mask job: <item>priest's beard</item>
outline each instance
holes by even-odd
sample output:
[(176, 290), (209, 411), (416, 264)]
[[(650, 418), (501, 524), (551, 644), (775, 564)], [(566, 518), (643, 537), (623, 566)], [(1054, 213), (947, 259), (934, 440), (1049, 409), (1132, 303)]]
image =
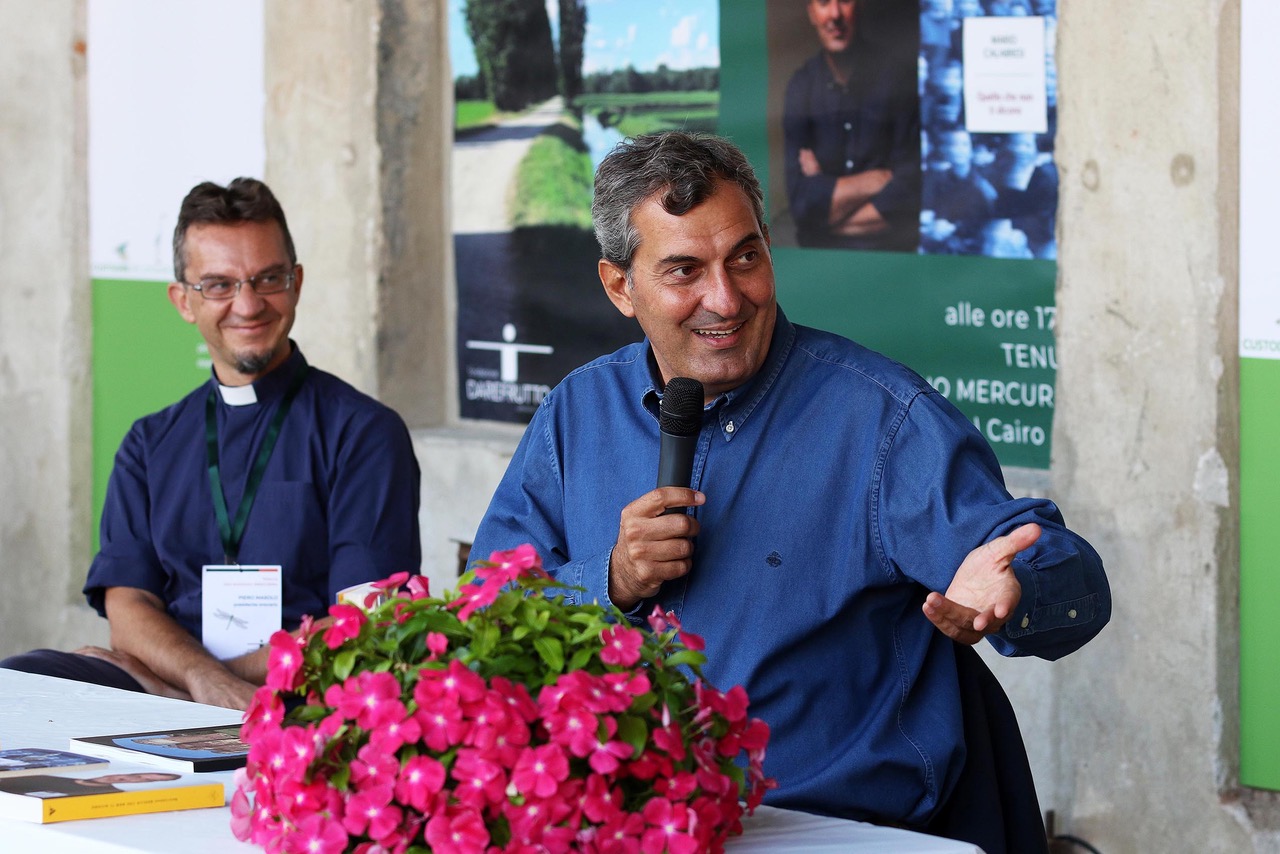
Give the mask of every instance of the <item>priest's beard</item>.
[(257, 353), (239, 353), (235, 355), (236, 370), (245, 375), (257, 375), (263, 372), (271, 362), (275, 355), (272, 351)]

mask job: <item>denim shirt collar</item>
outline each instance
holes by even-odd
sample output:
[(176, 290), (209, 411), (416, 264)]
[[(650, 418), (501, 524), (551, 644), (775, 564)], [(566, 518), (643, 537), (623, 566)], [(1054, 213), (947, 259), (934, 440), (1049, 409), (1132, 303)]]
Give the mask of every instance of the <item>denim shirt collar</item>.
[[(704, 419), (715, 416), (721, 434), (725, 441), (731, 441), (746, 425), (751, 414), (774, 386), (786, 363), (795, 342), (796, 330), (778, 305), (775, 324), (768, 354), (760, 369), (746, 383), (719, 395), (704, 407)], [(643, 357), (636, 361), (639, 397), (642, 405), (656, 421), (659, 417), (662, 379), (652, 352), (651, 344), (646, 337), (643, 349)]]

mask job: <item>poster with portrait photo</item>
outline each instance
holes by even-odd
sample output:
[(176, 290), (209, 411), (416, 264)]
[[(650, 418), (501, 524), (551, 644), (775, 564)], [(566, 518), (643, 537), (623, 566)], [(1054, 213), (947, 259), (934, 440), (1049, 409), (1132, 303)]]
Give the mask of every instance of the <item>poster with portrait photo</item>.
[[(1056, 369), (1054, 285), (1058, 268), (1052, 252), (1008, 251), (1007, 246), (1028, 245), (1013, 213), (998, 217), (989, 246), (921, 247), (921, 203), (925, 181), (940, 178), (942, 170), (929, 171), (930, 151), (925, 116), (964, 127), (967, 78), (989, 84), (999, 69), (992, 65), (967, 68), (963, 43), (965, 17), (989, 18), (1006, 29), (986, 35), (1012, 61), (1027, 46), (1006, 42), (1038, 15), (1046, 52), (1051, 52), (1053, 34), (1045, 0), (1008, 0), (990, 5), (964, 0), (741, 0), (723, 18), (719, 132), (743, 148), (765, 187), (779, 304), (793, 321), (841, 334), (912, 367), (971, 421), (1006, 467), (1047, 468), (1051, 454)], [(826, 6), (854, 7), (862, 45), (872, 44), (884, 97), (864, 110), (863, 123), (876, 127), (912, 128), (913, 139), (896, 162), (914, 166), (918, 194), (908, 216), (899, 216), (892, 246), (825, 247), (797, 230), (803, 208), (787, 195), (788, 160), (793, 176), (802, 162), (786, 155), (784, 119), (787, 88), (798, 71), (824, 49), (812, 20)], [(1034, 164), (1043, 166), (1052, 144), (1055, 81), (1051, 62), (1044, 61), (1040, 97), (1026, 77), (1014, 89), (999, 91), (1003, 107), (1016, 106), (1025, 118), (1042, 105), (1044, 131), (1034, 131)], [(993, 147), (1014, 131), (983, 127), (958, 142)], [(1026, 157), (1026, 136), (1009, 138)], [(976, 221), (984, 223), (994, 219), (983, 212)]]
[(920, 118), (918, 76), (919, 37), (918, 12), (914, 0), (766, 0), (767, 23), (770, 228), (775, 246), (789, 247), (916, 252), (920, 201)]

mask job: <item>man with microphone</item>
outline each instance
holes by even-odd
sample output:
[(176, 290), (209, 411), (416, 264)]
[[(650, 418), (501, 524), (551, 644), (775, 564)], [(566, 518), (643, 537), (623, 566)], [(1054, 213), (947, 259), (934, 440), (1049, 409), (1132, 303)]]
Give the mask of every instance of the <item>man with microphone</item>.
[[(780, 784), (765, 801), (783, 807), (904, 826), (973, 841), (988, 852), (1044, 850), (1044, 835), (1016, 725), (974, 726), (999, 719), (999, 709), (978, 709), (989, 674), (968, 647), (985, 637), (1003, 654), (1059, 658), (1093, 638), (1110, 617), (1110, 594), (1099, 556), (1064, 523), (1052, 501), (1010, 497), (991, 449), (964, 416), (909, 369), (839, 336), (792, 324), (778, 306), (760, 187), (742, 152), (716, 137), (670, 132), (625, 141), (598, 167), (593, 208), (604, 291), (620, 312), (638, 321), (646, 339), (580, 367), (547, 395), (527, 430), (477, 532), (473, 555), (530, 542), (574, 598), (612, 603), (638, 622), (657, 605), (706, 639), (706, 677), (722, 689), (741, 683), (772, 732), (765, 769)], [(702, 384), (692, 432), (688, 485), (653, 486), (669, 421), (665, 397), (688, 379)], [(1028, 784), (1009, 794), (993, 778), (1019, 771)]]

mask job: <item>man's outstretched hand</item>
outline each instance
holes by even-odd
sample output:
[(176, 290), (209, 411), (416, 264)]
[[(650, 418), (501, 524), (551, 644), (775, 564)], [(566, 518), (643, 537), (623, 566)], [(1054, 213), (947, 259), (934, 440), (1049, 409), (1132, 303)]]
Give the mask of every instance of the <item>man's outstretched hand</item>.
[(1016, 554), (1034, 544), (1041, 534), (1040, 525), (1028, 523), (971, 551), (958, 569), (944, 596), (936, 592), (929, 593), (923, 606), (924, 615), (941, 631), (955, 641), (972, 645), (1003, 627), (1020, 600), (1021, 588), (1011, 565)]

